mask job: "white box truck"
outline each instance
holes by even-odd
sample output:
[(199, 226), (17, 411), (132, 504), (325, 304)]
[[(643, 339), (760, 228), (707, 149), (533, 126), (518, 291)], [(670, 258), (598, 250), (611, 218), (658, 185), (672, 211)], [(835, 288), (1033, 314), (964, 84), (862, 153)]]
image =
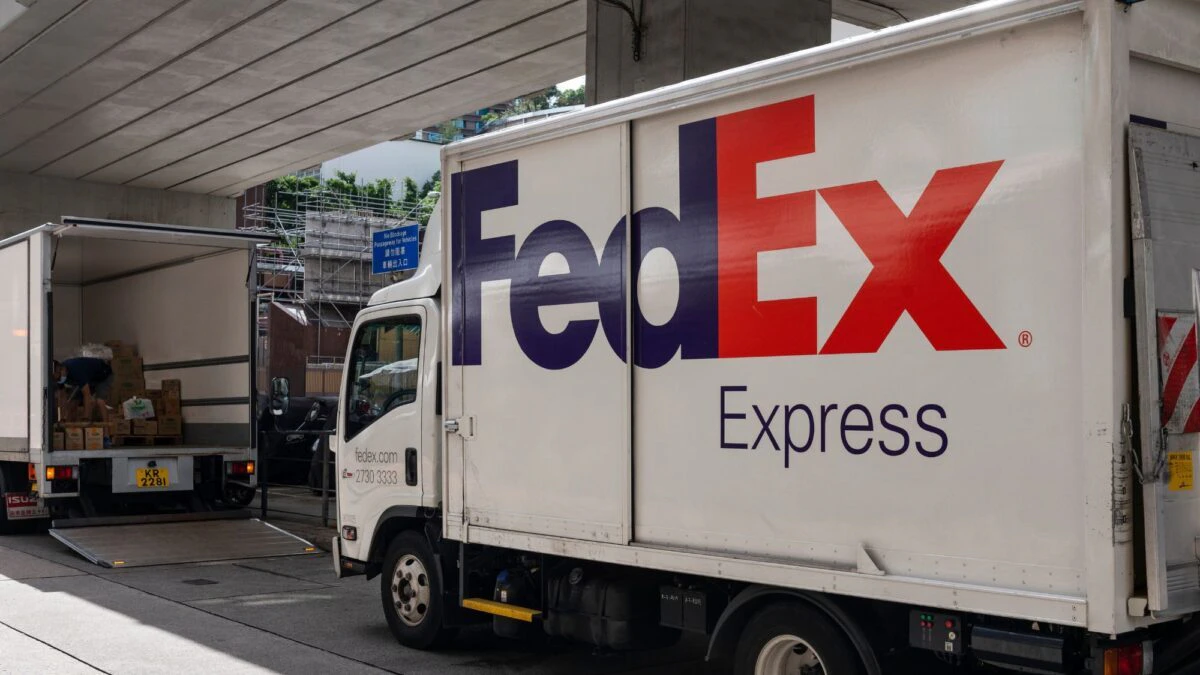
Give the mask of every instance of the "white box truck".
[(742, 674), (929, 672), (897, 664), (912, 654), (1039, 673), (1195, 673), (1200, 665), (1200, 492), (1194, 482), (1200, 415), (1195, 336), (1200, 275), (1200, 2), (1020, 0), (988, 3), (593, 107), (551, 121), (453, 144), (443, 151), (444, 192), (414, 277), (379, 292), (354, 323), (336, 439), (339, 534), (333, 542), (339, 574), (379, 575), (385, 618), (402, 644), (429, 648), (473, 613), (490, 613), (500, 634), (543, 632), (614, 649), (656, 644), (683, 629), (709, 635), (709, 658)]
[[(23, 520), (54, 518), (51, 534), (95, 563), (110, 567), (231, 558), (268, 552), (295, 553), (313, 549), (296, 538), (222, 506), (247, 506), (257, 488), (254, 377), (256, 326), (253, 272), (256, 247), (272, 239), (261, 233), (70, 217), (0, 241), (0, 466), (0, 530)], [(148, 386), (154, 388), (167, 378), (182, 382), (182, 443), (147, 436), (142, 444), (79, 450), (56, 447), (52, 440), (58, 412), (54, 363), (75, 356), (83, 345), (113, 340), (138, 345)]]

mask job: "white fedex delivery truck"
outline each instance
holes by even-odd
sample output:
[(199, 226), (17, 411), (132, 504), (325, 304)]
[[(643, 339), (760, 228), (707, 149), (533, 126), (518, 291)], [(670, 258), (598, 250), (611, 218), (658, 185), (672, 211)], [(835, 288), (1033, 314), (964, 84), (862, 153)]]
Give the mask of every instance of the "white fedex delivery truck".
[(1045, 673), (1196, 673), (1200, 661), (1200, 492), (1195, 483), (1200, 414), (1196, 329), (1200, 271), (1200, 2), (1020, 0), (993, 2), (586, 109), (548, 122), (449, 145), (442, 156), (447, 189), (428, 230), (417, 275), (378, 293), (353, 327), (337, 434), (339, 533), (333, 542), (339, 574), (379, 575), (385, 617), (402, 644), (430, 648), (472, 615), (489, 614), (501, 634), (549, 633), (615, 649), (660, 644), (687, 630), (709, 635), (709, 659), (741, 673), (904, 673), (894, 660), (925, 651), (947, 661)]

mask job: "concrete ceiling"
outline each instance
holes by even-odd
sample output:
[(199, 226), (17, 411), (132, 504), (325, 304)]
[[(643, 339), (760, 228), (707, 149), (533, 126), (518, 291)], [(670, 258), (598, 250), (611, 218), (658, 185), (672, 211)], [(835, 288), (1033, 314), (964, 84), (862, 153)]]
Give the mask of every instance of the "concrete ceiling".
[[(0, 0), (0, 22), (15, 15), (0, 31), (0, 171), (231, 196), (268, 179), (572, 77), (584, 72), (586, 0)], [(835, 16), (865, 26), (891, 25), (970, 3), (963, 0), (892, 0), (885, 6), (863, 0), (834, 0)]]

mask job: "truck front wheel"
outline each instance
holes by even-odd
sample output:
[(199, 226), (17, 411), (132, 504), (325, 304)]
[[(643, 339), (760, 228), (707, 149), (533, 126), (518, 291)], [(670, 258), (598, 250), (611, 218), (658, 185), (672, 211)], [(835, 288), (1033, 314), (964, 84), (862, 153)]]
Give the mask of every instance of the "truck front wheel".
[(396, 537), (388, 547), (381, 576), (381, 598), (386, 619), (393, 634), (402, 645), (418, 649), (426, 649), (443, 644), (452, 637), (452, 632), (442, 626), (445, 612), (440, 571), (437, 567), (436, 559), (426, 539), (417, 532), (405, 531)]
[(767, 606), (751, 619), (745, 628), (739, 641), (734, 662), (735, 675), (861, 675), (865, 672), (862, 660), (841, 629), (817, 609), (798, 602), (782, 602)]

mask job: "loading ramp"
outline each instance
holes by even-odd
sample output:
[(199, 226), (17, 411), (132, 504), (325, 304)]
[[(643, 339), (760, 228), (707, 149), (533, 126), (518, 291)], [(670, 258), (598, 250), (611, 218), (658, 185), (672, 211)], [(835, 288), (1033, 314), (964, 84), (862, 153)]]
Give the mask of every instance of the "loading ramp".
[(191, 514), (165, 517), (85, 518), (54, 522), (49, 534), (89, 561), (106, 568), (121, 568), (314, 554), (318, 551), (313, 544), (271, 524), (252, 517), (245, 511), (219, 513)]

